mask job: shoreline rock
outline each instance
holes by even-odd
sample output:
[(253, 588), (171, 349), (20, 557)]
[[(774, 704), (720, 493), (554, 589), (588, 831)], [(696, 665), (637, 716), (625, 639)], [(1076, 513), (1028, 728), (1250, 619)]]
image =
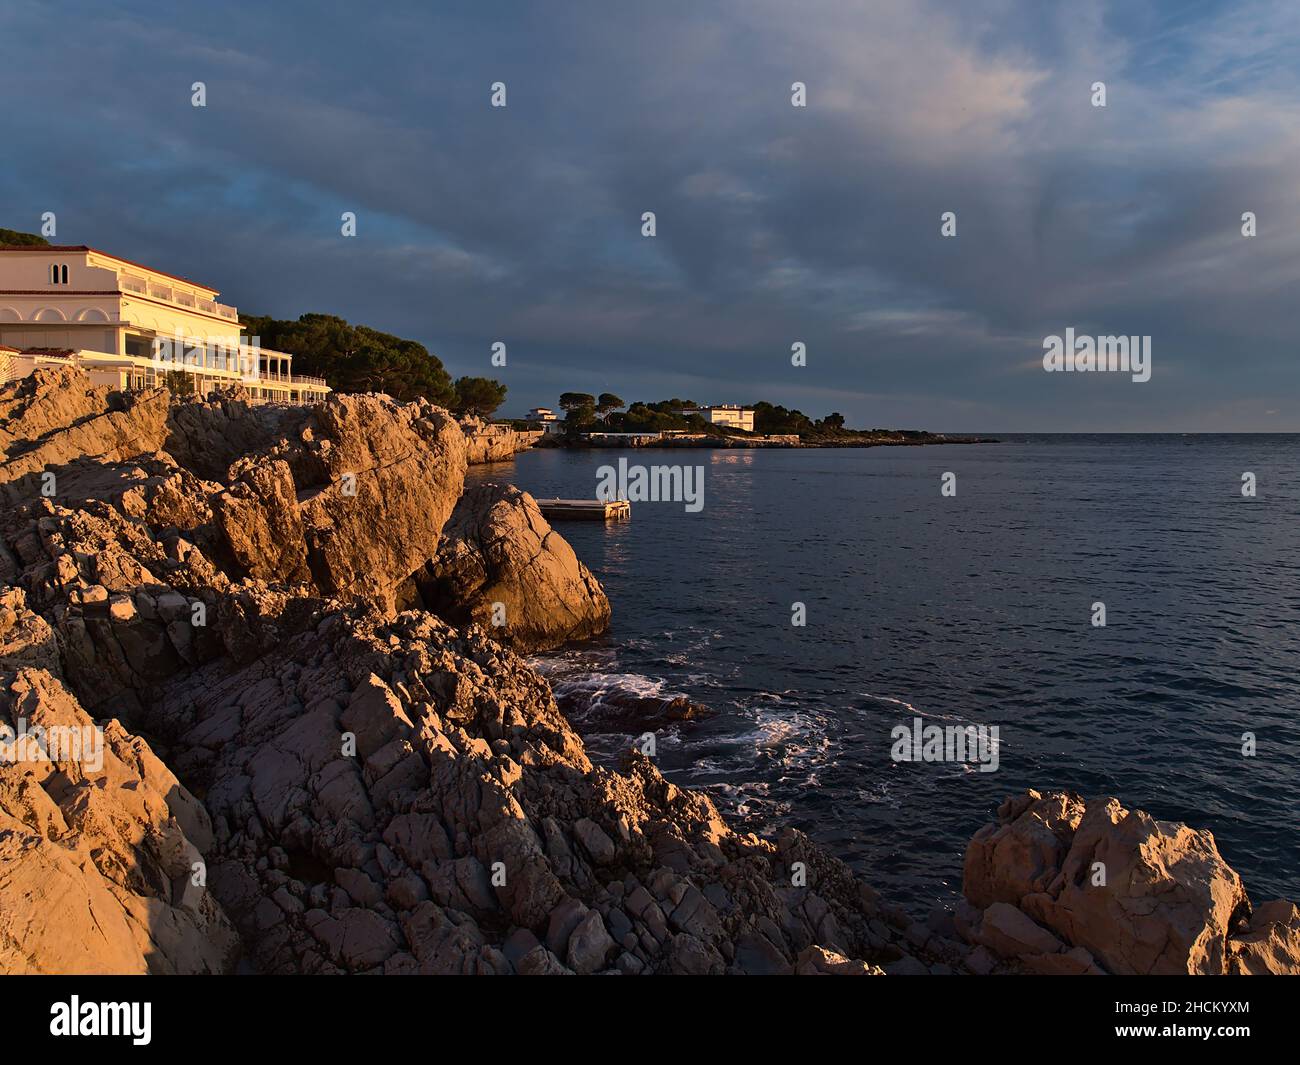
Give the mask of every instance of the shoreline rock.
[(467, 463), (471, 465), (485, 464), (510, 460), (518, 453), (536, 445), (545, 434), (540, 431), (520, 431), (505, 425), (490, 423), (476, 417), (461, 417), (459, 424), (465, 439)]
[(1300, 917), (1291, 903), (1278, 901), (1262, 905), (1255, 915), (1240, 876), (1220, 856), (1212, 832), (1156, 820), (1142, 810), (1127, 811), (1114, 797), (1088, 800), (1069, 792), (1041, 793), (1031, 790), (1000, 805), (996, 821), (977, 832), (967, 848), (962, 885), (969, 907), (956, 918), (968, 941), (983, 945), (1005, 960), (1018, 960), (1034, 972), (1103, 971), (1118, 975), (1219, 975), (1255, 972), (1300, 972)]
[[(126, 397), (91, 389), (76, 372), (44, 370), (0, 389), (0, 726), (15, 732), (20, 720), (103, 732), (102, 764), (69, 755), (0, 757), (0, 972), (230, 972), (241, 962), (265, 973), (519, 973), (915, 975), (962, 972), (1295, 971), (1300, 915), (1288, 902), (1251, 908), (1208, 834), (1062, 793), (1009, 800), (967, 853), (967, 905), (917, 923), (798, 831), (767, 839), (733, 829), (706, 795), (677, 787), (631, 747), (616, 771), (595, 766), (545, 680), (518, 653), (602, 632), (610, 609), (600, 584), (518, 488), (488, 484), (462, 492), (468, 450), (462, 430), (444, 410), (375, 396), (334, 396), (312, 408), (257, 408), (236, 390), (175, 404), (161, 390)], [(1112, 871), (1110, 895), (1086, 892), (1077, 878), (1099, 856)], [(697, 707), (626, 707), (639, 732), (647, 708), (673, 721), (696, 717)], [(494, 604), (505, 604), (505, 626), (491, 623)]]
[(570, 690), (556, 695), (557, 703), (568, 719), (580, 721), (582, 725), (606, 732), (618, 730), (633, 736), (698, 722), (714, 715), (714, 711), (706, 705), (692, 701), (684, 696), (644, 696), (620, 687), (602, 688), (598, 692)]
[(464, 491), (444, 529), (442, 541), (432, 559), (412, 577), (419, 603), (456, 625), (478, 624), (490, 629), (499, 640), (521, 652), (552, 650), (566, 643), (599, 635), (607, 629), (611, 614), (610, 604), (598, 582), (568, 544), (547, 522), (533, 497), (511, 485), (480, 484)]

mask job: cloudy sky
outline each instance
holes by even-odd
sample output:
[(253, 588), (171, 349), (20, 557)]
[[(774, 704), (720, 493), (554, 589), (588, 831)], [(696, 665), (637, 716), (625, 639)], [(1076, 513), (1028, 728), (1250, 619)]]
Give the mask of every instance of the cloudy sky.
[[(817, 416), (839, 409), (852, 424), (957, 431), (1300, 431), (1300, 344), (1300, 6), (1292, 0), (1047, 1), (1043, 0), (710, 0), (367, 3), (5, 3), (0, 8), (6, 62), (0, 66), (0, 225), (35, 232), (45, 210), (57, 213), (59, 242), (88, 244), (211, 284), (243, 311), (287, 317), (326, 311), (422, 341), (456, 373), (498, 375), (510, 388), (505, 414), (555, 401), (560, 390), (614, 391), (626, 399), (772, 400)], [(1151, 335), (1153, 379), (1043, 372), (1043, 338), (1069, 327), (1081, 334)], [(342, 212), (357, 212), (358, 237), (340, 236)], [(492, 342), (507, 343), (508, 366), (491, 369)], [(807, 108), (791, 107), (792, 82), (807, 83)], [(505, 82), (508, 107), (490, 107), (491, 84)], [(957, 213), (957, 237), (940, 236), (942, 212)], [(207, 108), (190, 106), (193, 82), (207, 84)], [(657, 236), (641, 236), (642, 212), (656, 212)], [(793, 342), (807, 344), (807, 367), (790, 365)], [(1244, 211), (1257, 214), (1258, 236), (1242, 237)], [(1091, 106), (1095, 81), (1105, 82), (1107, 107)]]

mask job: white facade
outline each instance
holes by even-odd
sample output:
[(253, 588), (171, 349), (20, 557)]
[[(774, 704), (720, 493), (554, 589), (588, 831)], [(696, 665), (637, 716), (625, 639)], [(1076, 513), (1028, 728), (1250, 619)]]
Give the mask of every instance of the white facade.
[(695, 412), (706, 418), (710, 423), (749, 432), (754, 432), (754, 410), (736, 405), (717, 405), (708, 407), (700, 408)]
[[(236, 308), (217, 302), (218, 290), (83, 246), (0, 247), (0, 344), (22, 352), (68, 355), (103, 381), (116, 380), (119, 388), (138, 389), (162, 384), (168, 372), (180, 370), (191, 375), (198, 393), (219, 385), (242, 383), (255, 399), (285, 402), (307, 402), (323, 398), (330, 390), (322, 379), (291, 375), (292, 355), (265, 349), (243, 337)], [(24, 369), (32, 360), (11, 358), (11, 366)]]
[(558, 417), (552, 409), (538, 407), (530, 410), (527, 415), (528, 420), (547, 422), (558, 421)]

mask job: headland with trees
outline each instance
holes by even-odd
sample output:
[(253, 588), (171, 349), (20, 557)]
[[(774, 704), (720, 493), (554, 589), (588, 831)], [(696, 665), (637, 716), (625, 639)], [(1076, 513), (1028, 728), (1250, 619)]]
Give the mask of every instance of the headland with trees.
[[(851, 447), (888, 445), (990, 442), (985, 438), (889, 428), (850, 429), (843, 414), (834, 411), (816, 419), (798, 410), (761, 400), (738, 409), (753, 411), (753, 431), (711, 420), (708, 408), (692, 400), (678, 398), (627, 403), (613, 393), (564, 392), (558, 401), (564, 416), (560, 430), (549, 433), (545, 442), (554, 446), (599, 446), (618, 441), (616, 434), (661, 435), (656, 444), (666, 446), (702, 446)], [(511, 423), (520, 428), (535, 427), (537, 423), (517, 419)]]

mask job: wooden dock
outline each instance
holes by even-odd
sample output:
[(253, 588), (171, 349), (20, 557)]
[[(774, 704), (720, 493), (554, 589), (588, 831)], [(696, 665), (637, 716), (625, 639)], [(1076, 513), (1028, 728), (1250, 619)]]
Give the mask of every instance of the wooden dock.
[(630, 520), (630, 503), (625, 500), (604, 501), (599, 500), (565, 499), (536, 499), (544, 517), (549, 521), (564, 520), (590, 520), (621, 521)]

